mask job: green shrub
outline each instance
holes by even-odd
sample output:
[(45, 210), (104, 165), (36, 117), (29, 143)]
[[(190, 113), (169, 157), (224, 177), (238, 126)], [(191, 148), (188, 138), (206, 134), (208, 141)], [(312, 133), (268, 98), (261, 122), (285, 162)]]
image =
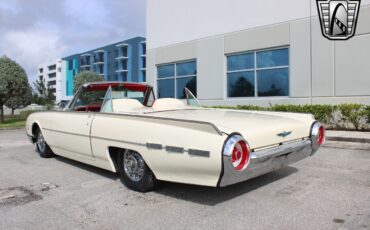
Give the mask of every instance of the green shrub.
[(360, 120), (366, 116), (366, 112), (363, 105), (359, 104), (342, 104), (338, 106), (338, 108), (341, 112), (343, 121), (349, 122), (353, 124), (356, 130), (359, 130)]
[(367, 119), (367, 123), (370, 124), (370, 106), (366, 106), (365, 109), (365, 111)]

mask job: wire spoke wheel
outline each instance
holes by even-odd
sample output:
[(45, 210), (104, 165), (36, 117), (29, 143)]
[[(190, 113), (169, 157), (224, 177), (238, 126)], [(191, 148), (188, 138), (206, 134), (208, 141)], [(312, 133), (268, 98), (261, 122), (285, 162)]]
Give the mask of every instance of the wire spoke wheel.
[(46, 146), (46, 142), (44, 137), (41, 131), (39, 131), (37, 137), (37, 141), (36, 143), (38, 148), (41, 152), (45, 152)]
[(145, 163), (143, 159), (140, 155), (140, 154), (136, 152), (131, 150), (128, 150), (124, 153), (123, 162), (125, 174), (129, 177), (130, 180), (137, 182), (141, 180), (143, 178), (145, 170)]

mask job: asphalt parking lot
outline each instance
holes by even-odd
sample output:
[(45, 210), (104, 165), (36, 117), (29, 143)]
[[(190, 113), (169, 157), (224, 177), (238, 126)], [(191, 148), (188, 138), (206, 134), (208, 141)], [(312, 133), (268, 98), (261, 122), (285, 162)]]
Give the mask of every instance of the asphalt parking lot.
[(349, 150), (341, 148), (323, 148), (312, 157), (277, 171), (243, 183), (220, 189), (163, 182), (156, 191), (144, 194), (128, 190), (120, 182), (118, 176), (110, 172), (82, 164), (60, 157), (49, 159), (39, 158), (33, 147), (28, 141), (23, 130), (12, 130), (8, 131), (0, 131), (0, 229), (211, 229), (370, 229), (370, 152), (361, 150)]

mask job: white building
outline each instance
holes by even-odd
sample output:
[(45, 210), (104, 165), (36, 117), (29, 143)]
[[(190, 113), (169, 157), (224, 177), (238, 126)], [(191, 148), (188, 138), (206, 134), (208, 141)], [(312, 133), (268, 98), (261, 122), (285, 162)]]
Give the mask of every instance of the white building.
[(38, 66), (38, 76), (39, 80), (44, 80), (47, 87), (48, 85), (51, 89), (56, 98), (56, 102), (58, 102), (62, 100), (64, 100), (63, 95), (65, 95), (65, 87), (63, 87), (63, 82), (65, 82), (65, 75), (62, 74), (62, 60), (60, 59), (56, 59), (58, 60), (49, 61), (43, 64)]
[(304, 104), (317, 103), (334, 103), (353, 102), (370, 104), (370, 0), (362, 0), (355, 38), (345, 41), (331, 41), (323, 37), (318, 16), (316, 0), (188, 0), (184, 1), (162, 0), (147, 0), (147, 82), (154, 85), (159, 97), (183, 97), (183, 87), (187, 86), (197, 93), (197, 97), (206, 105), (227, 105), (250, 104), (264, 105), (282, 103)]

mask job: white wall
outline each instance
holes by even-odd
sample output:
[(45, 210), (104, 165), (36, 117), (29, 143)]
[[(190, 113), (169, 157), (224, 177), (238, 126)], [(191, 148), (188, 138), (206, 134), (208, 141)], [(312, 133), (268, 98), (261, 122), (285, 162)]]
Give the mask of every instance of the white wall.
[[(308, 17), (246, 29), (214, 35), (208, 34), (201, 35), (191, 32), (192, 23), (199, 15), (195, 14), (194, 19), (187, 18), (189, 25), (185, 26), (189, 31), (184, 30), (179, 34), (177, 22), (185, 23), (185, 19), (179, 16), (167, 23), (167, 30), (172, 32), (160, 34), (156, 32), (164, 30), (162, 25), (148, 24), (148, 37), (155, 37), (160, 40), (156, 45), (162, 43), (169, 43), (156, 48), (151, 47), (147, 51), (147, 82), (157, 88), (156, 65), (192, 59), (197, 59), (197, 95), (202, 103), (212, 105), (227, 105), (250, 104), (264, 105), (288, 103), (299, 104), (322, 103), (341, 103), (350, 102), (370, 104), (370, 69), (368, 65), (370, 58), (370, 0), (363, 0), (356, 32), (356, 36), (347, 41), (330, 41), (322, 36), (320, 24), (318, 16)], [(279, 47), (290, 47), (290, 74), (289, 78), (290, 92), (288, 97), (227, 98), (226, 54)], [(209, 19), (207, 23), (200, 24), (199, 27), (204, 26), (205, 30), (201, 33), (213, 31), (212, 27), (215, 22)], [(162, 10), (156, 5), (156, 10), (161, 11), (154, 13), (160, 15), (167, 15), (168, 7)], [(149, 3), (148, 13), (154, 11)], [(236, 12), (242, 7), (233, 6)], [(160, 6), (166, 0), (158, 0)], [(195, 39), (188, 36), (203, 36)], [(289, 17), (280, 14), (278, 18)], [(204, 25), (210, 24), (209, 31)], [(182, 39), (177, 44), (174, 39)], [(250, 18), (245, 15), (245, 22)], [(148, 39), (153, 45), (155, 41)], [(301, 2), (308, 2), (301, 0), (295, 0)], [(220, 1), (214, 4), (218, 6)], [(205, 9), (203, 15), (207, 15)], [(235, 24), (241, 24), (239, 20)], [(229, 29), (232, 27), (218, 29)], [(190, 31), (190, 35), (185, 33)], [(241, 2), (240, 6), (244, 6)], [(258, 20), (254, 18), (250, 20)]]
[[(243, 30), (304, 18), (317, 15), (316, 0), (147, 0), (147, 49), (156, 48), (191, 40)], [(362, 0), (360, 4), (365, 5), (370, 4), (370, 0)]]
[[(65, 91), (65, 87), (63, 87), (63, 78), (65, 78), (65, 74), (62, 74), (62, 63), (65, 62), (60, 59), (55, 59), (57, 60), (51, 60), (42, 64), (38, 66), (37, 72), (38, 80), (40, 76), (43, 76), (43, 80), (44, 78), (46, 85), (50, 81), (56, 80), (56, 85), (51, 87), (56, 89), (56, 91), (54, 95), (56, 96), (56, 101), (58, 102), (63, 99), (63, 95), (66, 93), (62, 91), (64, 90)], [(53, 65), (57, 65), (55, 70), (51, 70), (49, 71), (48, 67)], [(55, 78), (49, 79), (49, 74), (51, 74), (52, 73), (56, 73), (56, 77)], [(41, 67), (43, 70), (42, 74), (39, 71)]]

